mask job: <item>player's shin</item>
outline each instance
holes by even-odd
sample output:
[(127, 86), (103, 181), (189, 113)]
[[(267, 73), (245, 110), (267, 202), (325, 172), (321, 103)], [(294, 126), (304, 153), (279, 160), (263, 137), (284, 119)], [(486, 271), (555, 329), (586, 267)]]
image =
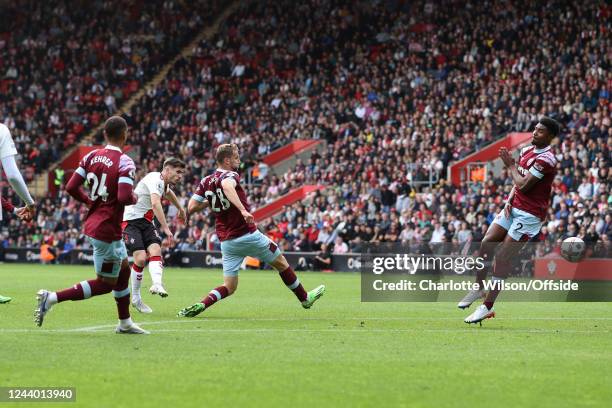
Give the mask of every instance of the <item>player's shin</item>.
[(205, 297), (200, 301), (205, 307), (207, 309), (218, 301), (231, 295), (230, 292), (226, 286), (220, 286), (215, 288)]
[(148, 266), (152, 281), (153, 285), (162, 285), (163, 266), (163, 262), (161, 256), (151, 256), (149, 260)]
[(478, 256), (484, 259), (485, 264), (483, 269), (476, 269), (476, 278), (475, 282), (479, 284), (480, 291), (484, 289), (484, 282), (486, 279), (489, 271), (492, 267), (495, 249), (499, 242), (490, 242), (482, 241), (478, 255)]
[(129, 311), (130, 299), (130, 291), (128, 285), (131, 272), (126, 260), (123, 265), (117, 282), (113, 288), (112, 292), (116, 302), (120, 325), (124, 327), (128, 327), (132, 325)]
[(308, 296), (307, 293), (300, 282), (292, 268), (289, 266), (288, 268), (281, 272), (279, 274), (284, 283), (289, 289), (293, 291), (297, 298), (302, 302), (306, 300)]
[(57, 292), (51, 293), (47, 301), (51, 305), (69, 300), (75, 301), (80, 300), (87, 299), (93, 296), (96, 296), (108, 293), (112, 290), (112, 285), (100, 279), (83, 281), (69, 288)]
[(495, 302), (502, 288), (504, 280), (509, 274), (509, 268), (508, 263), (497, 259), (495, 263), (494, 274), (491, 279), (492, 285), (485, 298), (483, 304), (490, 310), (492, 309)]
[(144, 266), (140, 266), (133, 262), (131, 269), (131, 288), (132, 298), (136, 300), (140, 299), (141, 295), (140, 290), (142, 285), (143, 273)]

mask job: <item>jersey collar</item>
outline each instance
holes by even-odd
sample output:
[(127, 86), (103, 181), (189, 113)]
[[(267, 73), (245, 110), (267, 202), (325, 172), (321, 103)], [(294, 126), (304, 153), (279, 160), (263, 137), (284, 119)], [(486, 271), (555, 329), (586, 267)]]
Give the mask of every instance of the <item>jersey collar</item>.
[(533, 151), (538, 154), (543, 153), (551, 149), (551, 146), (549, 145), (544, 148), (540, 149), (536, 148), (535, 147)]
[(105, 149), (118, 151), (118, 152), (122, 153), (122, 151), (119, 147), (109, 144), (108, 143), (105, 147)]

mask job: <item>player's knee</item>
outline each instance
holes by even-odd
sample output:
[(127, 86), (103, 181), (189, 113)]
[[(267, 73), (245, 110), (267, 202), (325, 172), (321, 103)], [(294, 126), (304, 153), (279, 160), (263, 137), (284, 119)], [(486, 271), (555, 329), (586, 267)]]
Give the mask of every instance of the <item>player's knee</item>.
[(283, 255), (279, 255), (271, 264), (271, 266), (275, 268), (277, 271), (281, 272), (285, 270), (289, 267), (289, 265), (286, 259)]
[(150, 257), (157, 256), (161, 256), (161, 247), (157, 244), (153, 244), (148, 247), (147, 252), (148, 252)]
[(495, 231), (490, 231), (488, 232), (487, 232), (482, 240), (481, 245), (490, 245), (499, 243), (501, 240), (498, 233)]
[(235, 293), (237, 289), (237, 285), (229, 285), (231, 286), (225, 285), (228, 291), (227, 297)]
[(514, 254), (513, 253), (512, 248), (511, 248), (507, 246), (502, 246), (498, 252), (495, 255), (496, 260), (499, 262), (505, 263), (510, 262)]
[(135, 252), (134, 257), (134, 263), (140, 267), (144, 267), (146, 263), (146, 253), (140, 253), (136, 254)]
[(484, 238), (480, 245), (479, 252), (479, 256), (486, 256), (490, 257), (493, 254), (496, 244), (498, 244), (490, 241), (485, 241)]

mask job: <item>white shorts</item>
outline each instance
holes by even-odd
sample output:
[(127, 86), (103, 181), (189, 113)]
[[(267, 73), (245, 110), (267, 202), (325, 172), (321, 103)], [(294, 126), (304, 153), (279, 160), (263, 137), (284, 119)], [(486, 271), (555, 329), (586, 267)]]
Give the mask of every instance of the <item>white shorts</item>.
[(497, 214), (493, 222), (498, 225), (507, 230), (511, 238), (517, 241), (525, 241), (532, 238), (540, 233), (542, 223), (539, 217), (519, 209), (512, 207), (510, 218), (506, 218), (503, 210)]

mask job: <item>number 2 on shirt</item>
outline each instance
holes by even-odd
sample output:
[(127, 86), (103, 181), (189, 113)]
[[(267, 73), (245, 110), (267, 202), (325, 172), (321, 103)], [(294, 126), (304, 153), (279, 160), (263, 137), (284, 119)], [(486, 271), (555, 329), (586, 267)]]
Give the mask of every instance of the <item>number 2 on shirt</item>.
[(103, 201), (107, 201), (108, 196), (108, 192), (106, 186), (106, 182), (107, 174), (105, 173), (102, 174), (99, 181), (96, 174), (92, 172), (87, 174), (87, 181), (90, 187), (90, 200), (95, 201), (100, 197)]
[[(211, 200), (211, 207), (214, 212), (219, 212), (223, 210), (227, 210), (230, 206), (229, 200), (225, 197), (221, 188), (216, 188), (216, 194), (210, 190), (205, 192), (205, 196), (208, 198), (209, 196)], [(218, 197), (221, 204), (221, 209), (217, 205), (217, 199)]]

